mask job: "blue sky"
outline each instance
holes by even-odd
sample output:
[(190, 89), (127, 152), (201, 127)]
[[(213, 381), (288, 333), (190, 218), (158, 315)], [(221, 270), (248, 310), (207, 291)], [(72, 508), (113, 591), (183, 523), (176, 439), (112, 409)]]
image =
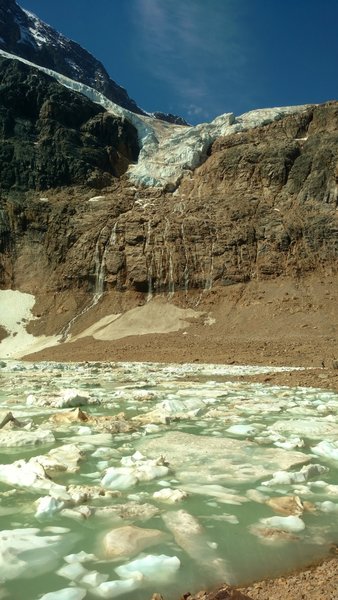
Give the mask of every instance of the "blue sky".
[(115, 81), (127, 89), (128, 93), (143, 109), (150, 111), (159, 110), (181, 115), (193, 124), (211, 119), (224, 112), (239, 114), (257, 108), (308, 103), (318, 103), (338, 97), (338, 0), (230, 0), (56, 0), (18, 0), (18, 4), (32, 12), (67, 36), (79, 43), (98, 58)]

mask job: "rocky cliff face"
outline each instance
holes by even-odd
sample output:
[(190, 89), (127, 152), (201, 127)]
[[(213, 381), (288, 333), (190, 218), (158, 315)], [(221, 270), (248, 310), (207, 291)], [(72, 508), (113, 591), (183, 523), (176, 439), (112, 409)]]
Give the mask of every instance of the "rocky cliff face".
[(29, 190), (40, 190), (76, 184), (85, 184), (100, 188), (110, 182), (112, 177), (120, 176), (127, 168), (130, 162), (137, 160), (138, 152), (137, 132), (132, 125), (108, 114), (100, 107), (79, 94), (71, 92), (40, 71), (33, 69), (18, 61), (4, 59), (0, 56), (0, 140), (0, 167), (1, 173), (0, 188), (1, 192), (25, 192)]
[[(194, 290), (201, 291), (240, 282), (293, 275), (299, 277), (310, 271), (322, 270), (332, 272), (337, 266), (338, 246), (337, 193), (338, 171), (338, 103), (328, 103), (287, 117), (271, 124), (218, 139), (209, 150), (206, 162), (192, 173), (187, 173), (174, 193), (152, 188), (136, 187), (124, 176), (116, 179), (97, 196), (91, 185), (91, 178), (85, 180), (87, 187), (50, 187), (42, 200), (38, 185), (18, 201), (4, 190), (1, 210), (2, 256), (1, 286), (13, 286), (32, 293), (74, 290), (90, 299), (107, 291), (136, 292), (146, 298), (156, 294), (188, 296)], [(92, 135), (100, 127), (104, 115), (100, 112), (94, 115), (88, 114), (84, 130)], [(31, 181), (35, 181), (33, 168)]]

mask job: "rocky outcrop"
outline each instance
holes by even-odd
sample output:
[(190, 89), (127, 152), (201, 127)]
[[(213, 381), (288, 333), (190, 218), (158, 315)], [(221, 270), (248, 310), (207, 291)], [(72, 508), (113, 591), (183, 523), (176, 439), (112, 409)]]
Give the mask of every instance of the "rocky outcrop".
[[(0, 58), (1, 81), (0, 86), (0, 167), (1, 175), (0, 188), (2, 192), (10, 190), (25, 192), (30, 189), (39, 190), (75, 184), (83, 184), (99, 188), (111, 182), (111, 178), (119, 176), (126, 171), (130, 161), (136, 161), (138, 154), (137, 133), (133, 126), (107, 113), (100, 107), (79, 94), (71, 92), (40, 71), (17, 61)], [(0, 217), (1, 232), (6, 233), (6, 216)]]
[(188, 125), (187, 121), (183, 118), (179, 116), (175, 115), (171, 113), (165, 113), (158, 111), (156, 111), (151, 115), (157, 119), (178, 125), (186, 126)]

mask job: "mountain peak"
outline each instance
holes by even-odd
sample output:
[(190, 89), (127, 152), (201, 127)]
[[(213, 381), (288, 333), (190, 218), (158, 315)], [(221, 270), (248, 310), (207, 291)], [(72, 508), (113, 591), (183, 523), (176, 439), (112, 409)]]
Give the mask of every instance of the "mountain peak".
[(103, 65), (85, 49), (75, 42), (69, 39), (41, 20), (31, 12), (23, 9), (13, 0), (0, 0), (0, 49), (26, 59), (38, 65), (51, 69), (79, 82), (93, 87), (117, 104), (135, 113), (144, 114), (143, 110), (129, 96), (125, 89), (111, 79)]

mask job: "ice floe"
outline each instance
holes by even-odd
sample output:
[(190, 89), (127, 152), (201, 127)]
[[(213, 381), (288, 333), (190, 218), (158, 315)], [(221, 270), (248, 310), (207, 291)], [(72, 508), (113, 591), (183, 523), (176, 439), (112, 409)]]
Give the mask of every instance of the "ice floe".
[[(164, 575), (165, 590), (176, 595), (193, 586), (212, 585), (216, 580), (237, 583), (239, 576), (263, 576), (278, 564), (282, 571), (316, 558), (337, 536), (338, 474), (335, 430), (338, 411), (338, 396), (331, 392), (312, 389), (269, 386), (228, 380), (227, 375), (245, 373), (245, 367), (214, 365), (160, 365), (142, 363), (34, 364), (8, 361), (1, 368), (1, 419), (11, 412), (14, 417), (0, 431), (14, 433), (14, 446), (3, 446), (0, 473), (0, 524), (3, 530), (34, 529), (38, 538), (60, 536), (60, 546), (56, 545), (54, 558), (26, 591), (27, 600), (35, 600), (43, 593), (56, 594), (58, 586), (66, 596), (73, 590), (88, 597), (113, 598), (123, 595), (147, 600), (157, 581), (152, 574), (153, 558), (139, 571), (134, 564), (125, 577), (113, 571), (151, 549), (151, 556), (179, 557), (183, 564), (173, 573)], [(27, 433), (41, 439), (51, 433), (50, 446), (20, 445)], [(25, 568), (5, 584), (13, 598), (25, 575)], [(85, 398), (89, 409), (56, 404)], [(55, 573), (61, 569), (67, 584), (58, 583)], [(280, 521), (288, 517), (299, 518), (306, 528), (298, 521)], [(257, 366), (249, 372), (265, 371)], [(199, 579), (192, 582), (190, 572)], [(62, 540), (71, 542), (64, 548)], [(49, 579), (49, 568), (55, 574)]]
[(172, 504), (179, 502), (187, 498), (188, 494), (184, 491), (180, 489), (172, 489), (169, 486), (153, 493), (153, 499)]
[(140, 481), (150, 481), (157, 478), (162, 477), (168, 474), (169, 470), (168, 466), (164, 465), (164, 461), (162, 457), (152, 460), (153, 459), (148, 460), (143, 457), (136, 460), (132, 460), (132, 457), (126, 457), (120, 461), (127, 466), (119, 467), (111, 467), (107, 469), (105, 474), (101, 481), (101, 485), (110, 489), (123, 490), (133, 486)]
[(137, 444), (139, 450), (150, 456), (158, 456), (165, 447), (165, 456), (171, 467), (180, 481), (189, 482), (196, 482), (204, 484), (221, 483), (239, 481), (252, 481), (260, 479), (270, 473), (272, 474), (277, 466), (282, 466), (286, 468), (309, 461), (309, 457), (302, 453), (295, 451), (286, 452), (277, 448), (262, 448), (251, 442), (228, 438), (214, 438), (210, 436), (189, 434), (179, 431), (170, 431), (165, 433), (159, 438), (143, 438)]
[(268, 486), (296, 484), (305, 482), (312, 478), (327, 472), (329, 470), (325, 466), (318, 464), (311, 464), (303, 467), (300, 471), (296, 472), (278, 471), (274, 472), (271, 480), (266, 481), (262, 482), (262, 485)]
[(47, 430), (41, 430), (37, 429), (33, 431), (29, 431), (21, 429), (15, 430), (2, 429), (0, 432), (0, 447), (8, 447), (6, 448), (15, 447), (19, 448), (22, 447), (27, 447), (42, 445), (50, 445), (55, 442), (55, 438), (52, 432)]
[(141, 580), (146, 579), (150, 581), (166, 581), (171, 579), (179, 568), (181, 564), (179, 558), (175, 556), (169, 556), (161, 554), (163, 555), (144, 555), (115, 569), (115, 571), (121, 578)]
[(312, 452), (317, 456), (333, 460), (338, 462), (338, 443), (334, 442), (330, 443), (329, 441), (324, 440), (315, 446), (311, 448)]
[(50, 592), (40, 597), (39, 600), (82, 600), (86, 597), (87, 593), (84, 589), (77, 587), (70, 588), (63, 588), (58, 590), (54, 592)]
[(283, 531), (294, 533), (298, 533), (305, 529), (305, 524), (303, 520), (298, 516), (291, 516), (293, 515), (285, 517), (272, 517), (260, 519), (260, 522), (265, 526)]
[(31, 578), (53, 569), (59, 561), (59, 556), (71, 546), (73, 542), (72, 536), (63, 535), (46, 535), (37, 528), (16, 528), (18, 529), (4, 530), (0, 532), (0, 562), (1, 566), (0, 577), (0, 583), (20, 577)]

